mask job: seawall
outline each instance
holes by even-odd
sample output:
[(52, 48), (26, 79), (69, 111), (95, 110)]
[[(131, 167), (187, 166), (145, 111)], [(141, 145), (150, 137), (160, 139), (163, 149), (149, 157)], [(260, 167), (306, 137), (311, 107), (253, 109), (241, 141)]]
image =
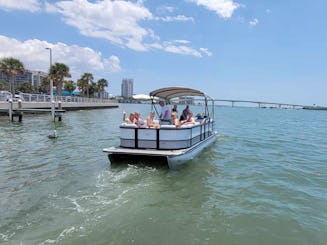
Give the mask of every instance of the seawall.
[[(115, 108), (119, 107), (118, 102), (115, 100), (101, 100), (103, 101), (95, 102), (61, 102), (61, 104), (61, 108), (68, 111), (71, 110), (77, 110), (98, 109), (111, 108)], [(24, 101), (20, 102), (14, 101), (13, 104), (13, 109), (46, 109), (51, 109), (51, 103), (49, 102), (28, 102)], [(0, 110), (3, 111), (8, 110), (10, 103), (5, 101), (0, 101)], [(55, 108), (59, 108), (60, 104), (60, 103), (56, 102), (55, 103)]]

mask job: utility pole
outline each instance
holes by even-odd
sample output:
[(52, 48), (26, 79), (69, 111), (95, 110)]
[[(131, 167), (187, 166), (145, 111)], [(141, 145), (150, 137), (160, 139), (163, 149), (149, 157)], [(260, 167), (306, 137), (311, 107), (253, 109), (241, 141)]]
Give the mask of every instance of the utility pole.
[(50, 72), (52, 65), (52, 49), (48, 47), (48, 48), (45, 49), (49, 50), (50, 54), (50, 67), (49, 71), (50, 79), (50, 97), (51, 109), (51, 113), (52, 121), (55, 121), (55, 103), (53, 95), (53, 80), (51, 74), (50, 76)]

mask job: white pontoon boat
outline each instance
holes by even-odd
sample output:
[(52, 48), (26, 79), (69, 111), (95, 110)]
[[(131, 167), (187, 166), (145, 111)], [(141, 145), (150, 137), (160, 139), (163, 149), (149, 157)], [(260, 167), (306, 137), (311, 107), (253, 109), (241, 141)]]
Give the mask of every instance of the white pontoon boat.
[[(109, 155), (109, 159), (112, 163), (123, 160), (131, 160), (150, 159), (154, 163), (165, 161), (171, 169), (192, 159), (206, 147), (213, 143), (217, 136), (217, 134), (214, 129), (214, 100), (201, 91), (193, 89), (180, 87), (166, 87), (150, 92), (150, 98), (159, 98), (165, 100), (167, 104), (175, 101), (179, 102), (184, 98), (190, 99), (191, 96), (194, 99), (200, 98), (204, 108), (202, 121), (177, 127), (174, 125), (161, 125), (160, 128), (154, 128), (138, 127), (133, 124), (128, 124), (124, 123), (120, 125), (120, 146), (102, 149)], [(208, 102), (211, 102), (211, 111), (209, 111)], [(154, 101), (152, 104), (155, 109)]]

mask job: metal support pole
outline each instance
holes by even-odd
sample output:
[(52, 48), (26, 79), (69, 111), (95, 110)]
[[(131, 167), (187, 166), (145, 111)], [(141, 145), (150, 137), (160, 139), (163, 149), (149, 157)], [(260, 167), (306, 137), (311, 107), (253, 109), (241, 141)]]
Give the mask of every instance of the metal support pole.
[(52, 121), (55, 121), (55, 101), (52, 100), (51, 103), (51, 113)]
[[(53, 95), (53, 80), (51, 74), (50, 77), (50, 95), (51, 111), (52, 121), (55, 121), (55, 103)], [(49, 74), (52, 66), (52, 49), (50, 48), (45, 48), (49, 50), (50, 56), (50, 67)]]
[(13, 121), (13, 102), (11, 98), (10, 98), (8, 102), (8, 112), (10, 121)]

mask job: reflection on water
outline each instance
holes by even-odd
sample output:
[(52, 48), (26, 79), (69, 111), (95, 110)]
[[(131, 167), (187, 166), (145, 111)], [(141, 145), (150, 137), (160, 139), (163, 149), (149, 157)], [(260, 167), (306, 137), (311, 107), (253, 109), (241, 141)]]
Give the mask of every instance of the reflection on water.
[[(121, 111), (140, 111), (144, 118), (148, 114), (149, 105), (125, 105), (117, 109), (67, 112), (60, 123), (51, 123), (48, 115), (24, 116), (22, 123), (8, 123), (7, 118), (0, 116), (0, 241), (12, 244), (232, 244), (325, 244), (327, 225), (326, 187), (327, 167), (327, 115), (322, 112), (295, 110), (261, 110), (253, 108), (216, 108), (217, 124), (219, 137), (212, 147), (205, 149), (200, 155), (178, 170), (144, 164), (132, 165), (127, 163), (122, 165), (110, 165), (106, 154), (101, 151), (104, 147), (119, 145), (119, 130), (117, 126), (121, 119)], [(46, 136), (55, 129), (60, 137), (54, 140)]]

